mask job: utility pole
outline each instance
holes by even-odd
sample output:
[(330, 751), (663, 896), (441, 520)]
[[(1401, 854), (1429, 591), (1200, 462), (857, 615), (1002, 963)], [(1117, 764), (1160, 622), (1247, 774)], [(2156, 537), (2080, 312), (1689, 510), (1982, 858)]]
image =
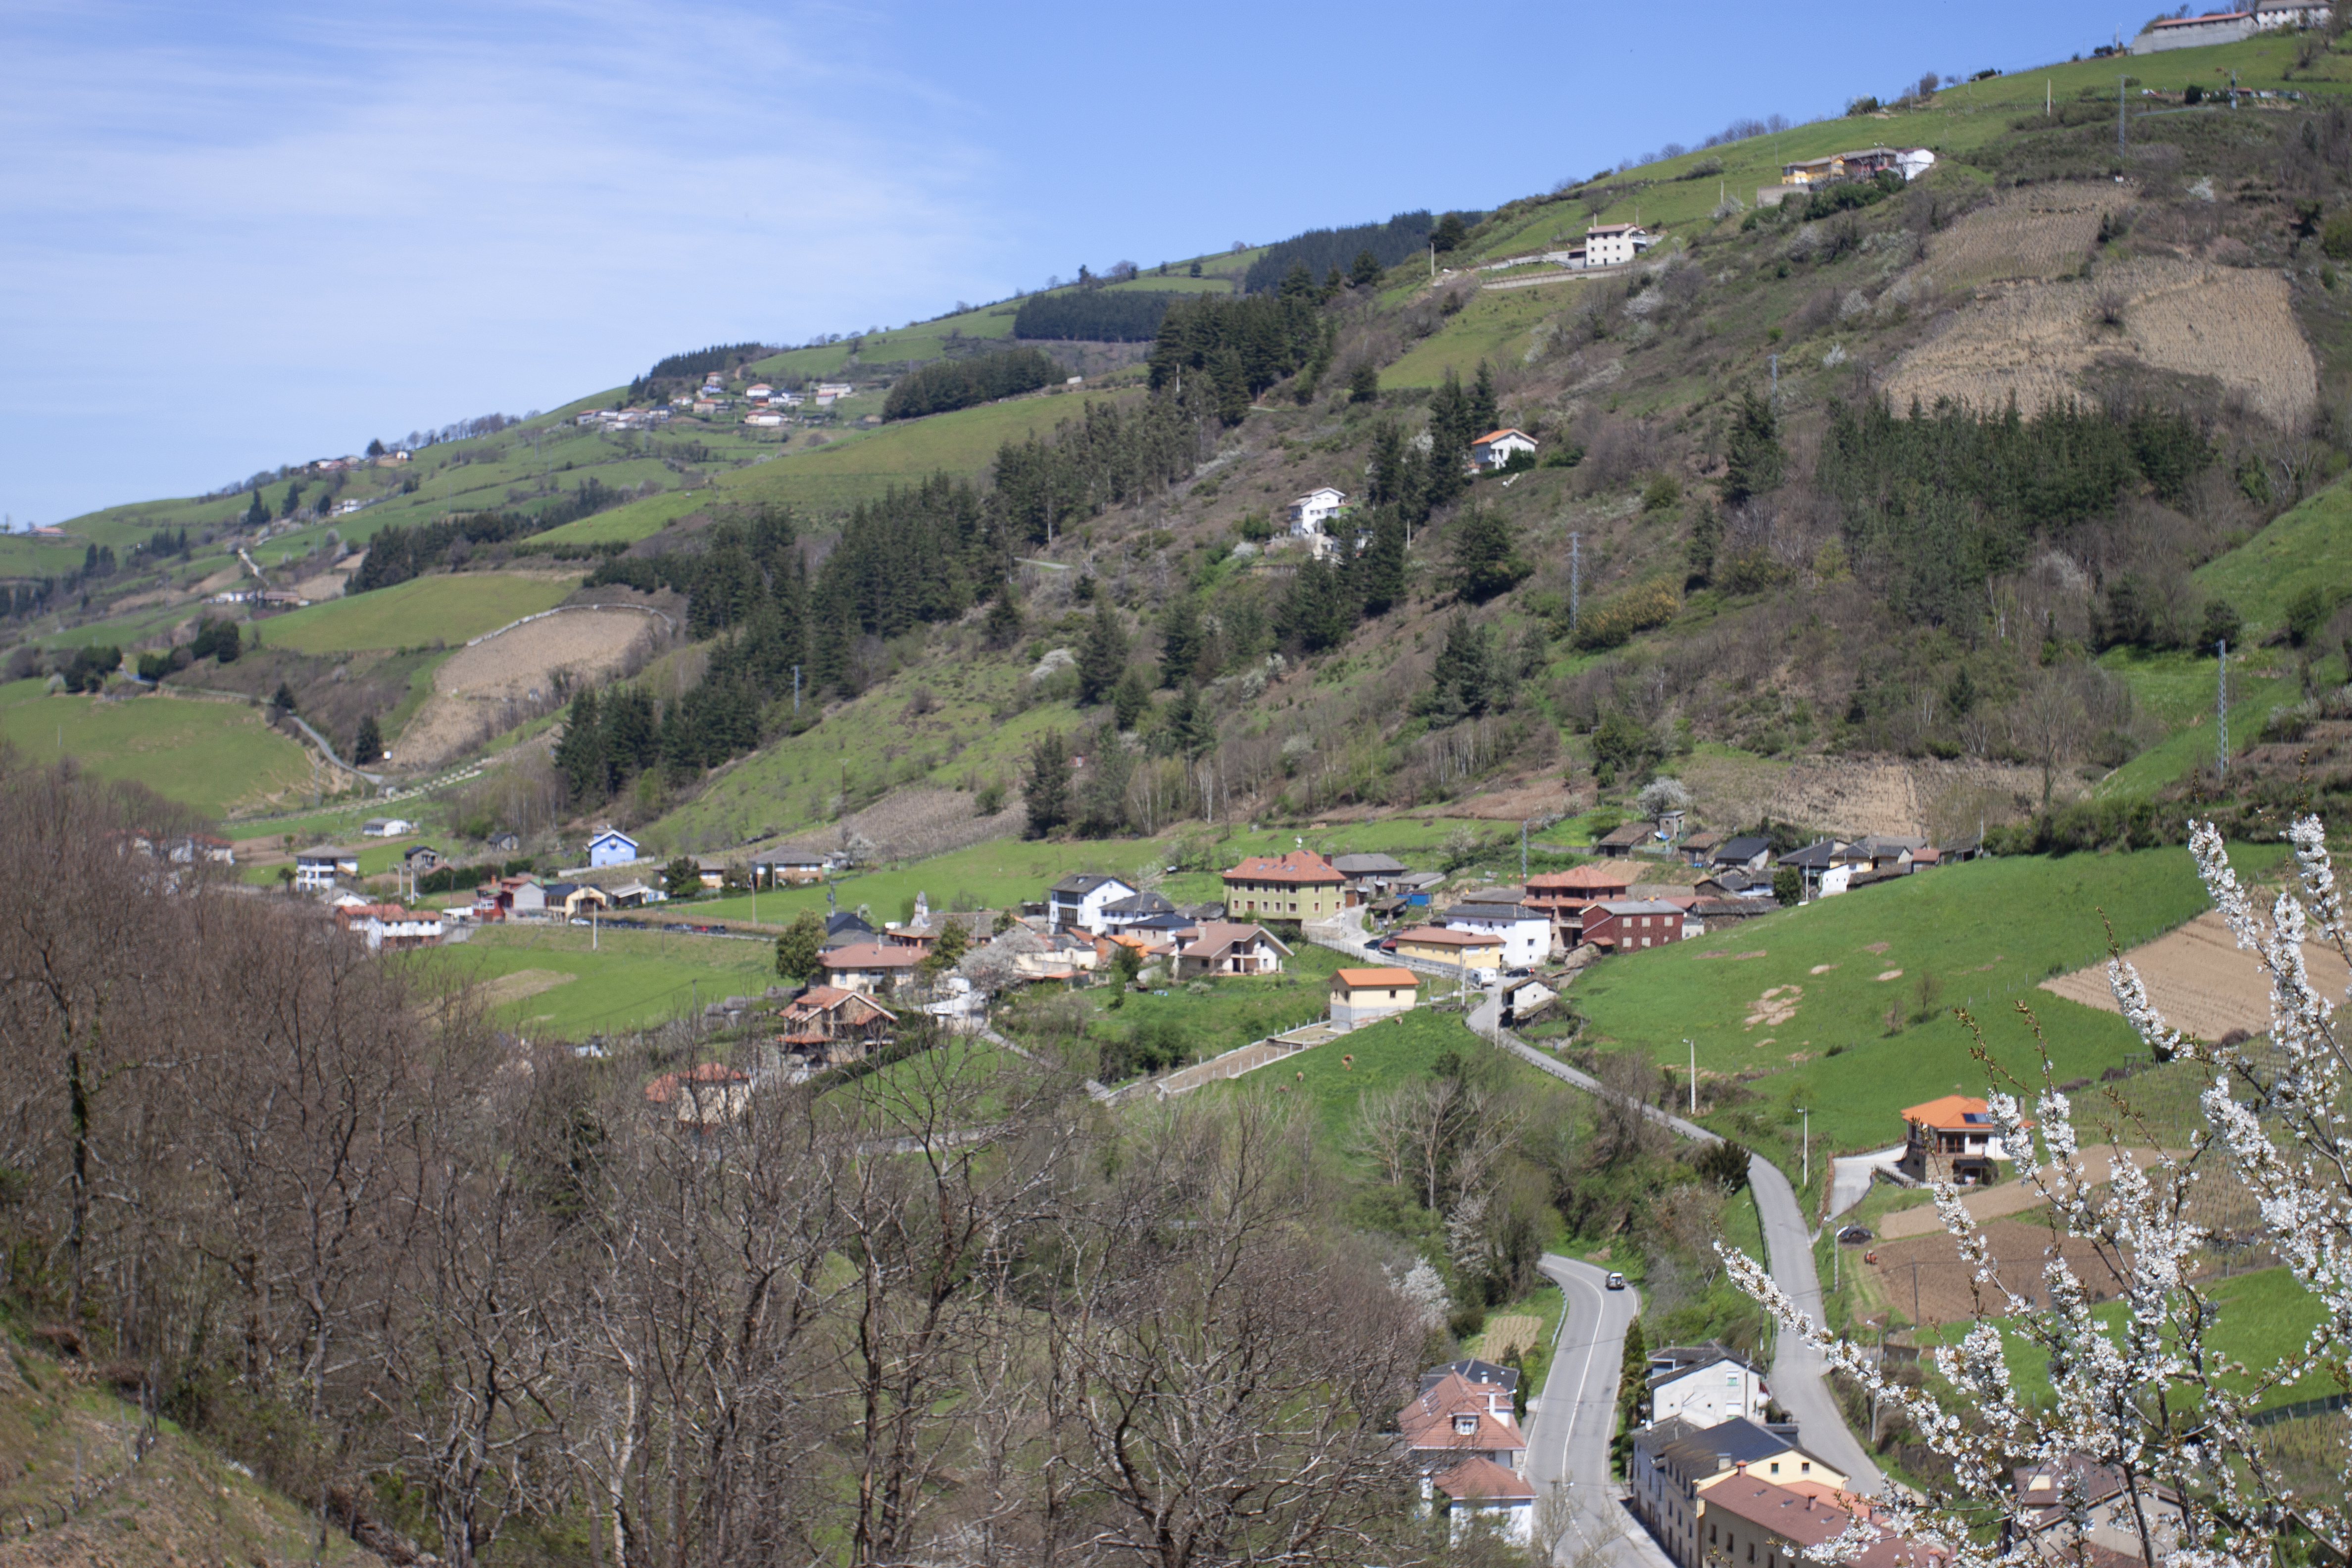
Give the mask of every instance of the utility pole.
[(1801, 1188), (1810, 1184), (1810, 1108), (1799, 1108), (1803, 1120), (1802, 1126)]
[(2217, 641), (2216, 764), (2217, 784), (2225, 776), (2228, 752), (2227, 712), (2227, 650), (2226, 638)]
[(1688, 1106), (1690, 1114), (1696, 1115), (1696, 1052), (1695, 1040), (1686, 1037), (1685, 1044), (1690, 1052), (1689, 1064)]
[(800, 710), (801, 680), (802, 667), (796, 664), (793, 668), (793, 710), (796, 716)]
[(2053, 90), (2051, 79), (2045, 78), (2045, 119), (2053, 113)]
[(1580, 532), (1571, 532), (1571, 630), (1580, 620)]

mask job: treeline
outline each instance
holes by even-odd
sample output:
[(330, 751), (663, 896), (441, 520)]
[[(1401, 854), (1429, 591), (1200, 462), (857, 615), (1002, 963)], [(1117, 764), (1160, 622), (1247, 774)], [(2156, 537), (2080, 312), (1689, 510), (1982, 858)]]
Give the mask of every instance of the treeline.
[(940, 361), (900, 377), (891, 386), (882, 412), (887, 422), (968, 407), (1035, 390), (1064, 380), (1063, 369), (1048, 356), (1034, 348), (1020, 347), (966, 359)]
[(1058, 421), (1049, 440), (1032, 436), (1001, 445), (993, 464), (988, 503), (1007, 542), (1045, 543), (1076, 521), (1150, 496), (1187, 479), (1213, 446), (1213, 417), (1206, 397), (1190, 387), (1181, 394), (1153, 396), (1139, 403), (1088, 399), (1080, 416)]
[(475, 547), (515, 542), (621, 504), (631, 499), (628, 492), (604, 484), (591, 474), (568, 491), (561, 489), (536, 511), (488, 511), (461, 514), (425, 523), (388, 525), (374, 536), (346, 592), (356, 594), (391, 586), (442, 566), (461, 565)]
[(1150, 340), (1159, 332), (1163, 318), (1180, 295), (1174, 293), (1082, 289), (1065, 292), (1033, 295), (1024, 300), (1014, 316), (1014, 335), (1027, 339), (1109, 342), (1142, 342)]
[(1980, 616), (1986, 577), (2026, 565), (2035, 545), (2111, 512), (2127, 488), (2141, 481), (2161, 500), (2179, 501), (2189, 481), (2213, 461), (2213, 445), (2191, 419), (2172, 410), (2145, 405), (2121, 413), (2075, 403), (2053, 406), (2029, 421), (2012, 405), (1990, 416), (1950, 406), (1898, 416), (1883, 402), (1832, 407), (1817, 468), (1817, 484), (1843, 507), (1848, 544), (1857, 561), (1876, 571), (1896, 612), (1927, 626), (1972, 622)]
[(1276, 289), (1293, 268), (1302, 268), (1318, 278), (1331, 268), (1349, 269), (1361, 253), (1369, 251), (1384, 270), (1427, 247), (1435, 220), (1427, 209), (1398, 214), (1385, 223), (1370, 223), (1343, 227), (1309, 230), (1269, 247), (1246, 270), (1244, 279), (1244, 293), (1261, 293)]
[(643, 379), (648, 382), (704, 375), (714, 371), (724, 372), (740, 361), (761, 356), (768, 351), (759, 342), (742, 342), (734, 344), (711, 346), (701, 350), (670, 355), (656, 362)]
[(1150, 360), (1150, 385), (1158, 392), (1204, 380), (1213, 390), (1213, 405), (1223, 424), (1237, 425), (1258, 395), (1295, 374), (1328, 366), (1334, 346), (1333, 333), (1321, 316), (1322, 293), (1304, 266), (1293, 266), (1277, 293), (1235, 297), (1200, 296), (1172, 303), (1160, 325)]

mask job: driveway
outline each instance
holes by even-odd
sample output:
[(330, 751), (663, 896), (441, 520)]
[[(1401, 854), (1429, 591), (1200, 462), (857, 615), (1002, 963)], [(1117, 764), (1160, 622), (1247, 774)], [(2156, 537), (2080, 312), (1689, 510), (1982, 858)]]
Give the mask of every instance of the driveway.
[(1625, 1510), (1611, 1479), (1609, 1454), (1625, 1331), (1640, 1310), (1639, 1294), (1631, 1289), (1612, 1292), (1604, 1289), (1605, 1270), (1580, 1261), (1547, 1253), (1539, 1266), (1563, 1290), (1562, 1324), (1530, 1436), (1528, 1477), (1542, 1492), (1559, 1486), (1569, 1489), (1572, 1512), (1555, 1561), (1612, 1568), (1671, 1568), (1665, 1554)]

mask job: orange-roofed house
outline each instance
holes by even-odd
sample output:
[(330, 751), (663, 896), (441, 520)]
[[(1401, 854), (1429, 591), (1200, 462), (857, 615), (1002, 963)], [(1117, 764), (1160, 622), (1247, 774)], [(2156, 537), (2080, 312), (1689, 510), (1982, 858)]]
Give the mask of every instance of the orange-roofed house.
[(1375, 967), (1342, 967), (1334, 972), (1329, 987), (1329, 1018), (1335, 1025), (1367, 1022), (1410, 1010), (1417, 1005), (1419, 979), (1412, 970), (1394, 966)]
[(646, 1084), (645, 1097), (656, 1110), (668, 1110), (688, 1134), (700, 1138), (741, 1117), (749, 1104), (750, 1079), (743, 1071), (722, 1063), (706, 1062), (683, 1071), (664, 1073)]
[(1471, 1530), (1482, 1527), (1510, 1542), (1523, 1547), (1532, 1544), (1535, 1489), (1526, 1479), (1484, 1457), (1474, 1456), (1423, 1479), (1423, 1501), (1443, 1510), (1448, 1519), (1448, 1542), (1457, 1544)]
[(1228, 915), (1305, 921), (1336, 915), (1345, 907), (1348, 879), (1326, 856), (1302, 848), (1278, 857), (1247, 857), (1223, 875)]
[(1517, 1424), (1511, 1391), (1497, 1384), (1472, 1381), (1460, 1373), (1451, 1370), (1433, 1379), (1398, 1413), (1397, 1428), (1415, 1466), (1426, 1476), (1442, 1472), (1474, 1458), (1481, 1458), (1515, 1475), (1524, 1462), (1528, 1441)]
[(1553, 947), (1564, 951), (1580, 943), (1584, 913), (1594, 904), (1606, 900), (1621, 900), (1630, 897), (1632, 872), (1617, 866), (1590, 863), (1566, 871), (1534, 875), (1527, 879), (1522, 901), (1528, 908), (1544, 912), (1551, 921)]
[(1261, 925), (1227, 921), (1205, 921), (1177, 952), (1177, 977), (1182, 979), (1276, 973), (1292, 951)]
[(1484, 471), (1497, 471), (1506, 468), (1515, 455), (1524, 454), (1532, 461), (1538, 446), (1534, 438), (1513, 426), (1489, 431), (1476, 437), (1470, 445), (1470, 462), (1475, 468)]
[(2011, 1161), (2015, 1153), (2004, 1148), (1984, 1100), (1954, 1094), (1906, 1109), (1901, 1113), (1906, 1125), (1905, 1150), (1896, 1168), (1916, 1181), (1951, 1181), (1964, 1185), (1992, 1182), (1999, 1177), (1995, 1163)]
[(1422, 926), (1399, 932), (1393, 939), (1394, 951), (1399, 957), (1441, 965), (1474, 975), (1480, 970), (1500, 971), (1504, 959), (1504, 942), (1501, 936), (1484, 931), (1454, 930), (1436, 926)]

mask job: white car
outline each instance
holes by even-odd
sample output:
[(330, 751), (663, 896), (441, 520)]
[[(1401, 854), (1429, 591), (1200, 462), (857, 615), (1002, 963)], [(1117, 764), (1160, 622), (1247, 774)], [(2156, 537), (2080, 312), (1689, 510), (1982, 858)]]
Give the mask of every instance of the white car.
[(1626, 1281), (1622, 1272), (1612, 1271), (1607, 1274), (1605, 1280), (1605, 1289), (1612, 1290), (1622, 1290), (1626, 1289)]

